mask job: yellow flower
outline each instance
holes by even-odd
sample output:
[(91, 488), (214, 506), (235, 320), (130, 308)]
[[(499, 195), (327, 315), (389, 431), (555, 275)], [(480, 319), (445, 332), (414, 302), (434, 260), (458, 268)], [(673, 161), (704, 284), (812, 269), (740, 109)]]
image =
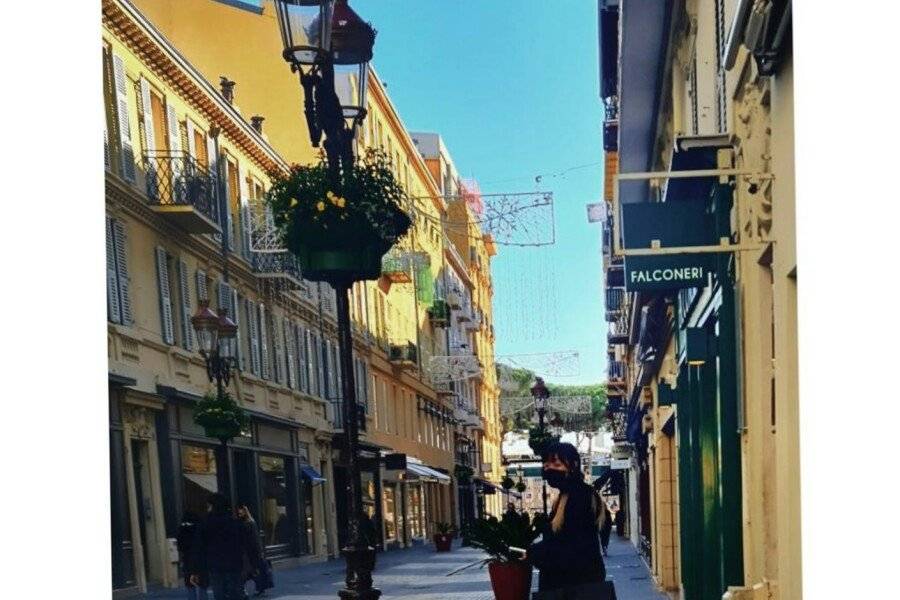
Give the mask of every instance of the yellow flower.
[(336, 202), (337, 202), (337, 206), (340, 208), (344, 208), (346, 204), (346, 199), (342, 197), (339, 197)]
[(334, 200), (335, 196), (333, 192), (331, 191), (327, 191), (326, 196), (329, 200)]
[(292, 208), (298, 205), (299, 202), (298, 201), (296, 198), (292, 198), (290, 202), (290, 208)]
[(317, 210), (320, 212), (324, 211), (325, 207), (325, 203), (323, 201), (319, 201), (316, 206)]

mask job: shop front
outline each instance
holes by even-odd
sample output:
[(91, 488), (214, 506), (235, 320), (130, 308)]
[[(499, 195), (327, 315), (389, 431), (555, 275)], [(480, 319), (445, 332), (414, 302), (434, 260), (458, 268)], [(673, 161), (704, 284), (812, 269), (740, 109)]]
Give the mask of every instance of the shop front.
[(186, 514), (205, 515), (208, 500), (213, 493), (225, 493), (233, 506), (244, 503), (259, 526), (261, 541), (267, 558), (278, 561), (300, 556), (315, 551), (315, 516), (313, 503), (316, 487), (325, 480), (309, 463), (309, 445), (301, 442), (299, 423), (249, 410), (250, 426), (239, 436), (230, 441), (224, 453), (218, 440), (207, 438), (202, 429), (193, 422), (191, 398), (186, 394), (168, 388), (159, 390), (169, 399), (159, 437), (166, 441), (164, 450), (159, 451), (162, 473), (174, 475), (163, 477), (162, 493), (166, 509), (166, 529), (170, 537), (175, 537), (179, 524)]
[(407, 468), (404, 477), (404, 493), (406, 531), (405, 536), (407, 545), (426, 542), (433, 535), (436, 523), (441, 522), (450, 523), (452, 519), (447, 500), (449, 499), (451, 478), (446, 474), (436, 469), (423, 464), (417, 459), (410, 457), (407, 462)]
[[(398, 516), (396, 512), (397, 500), (396, 489), (385, 487), (381, 476), (380, 447), (360, 441), (358, 460), (360, 471), (363, 511), (371, 519), (377, 536), (377, 549), (383, 550), (388, 546), (390, 541), (396, 539)], [(333, 439), (332, 459), (334, 483), (334, 496), (337, 520), (337, 539), (339, 548), (343, 548), (347, 540), (349, 515), (348, 504), (349, 471), (342, 456), (344, 443), (339, 435)], [(390, 510), (389, 521), (386, 510)]]

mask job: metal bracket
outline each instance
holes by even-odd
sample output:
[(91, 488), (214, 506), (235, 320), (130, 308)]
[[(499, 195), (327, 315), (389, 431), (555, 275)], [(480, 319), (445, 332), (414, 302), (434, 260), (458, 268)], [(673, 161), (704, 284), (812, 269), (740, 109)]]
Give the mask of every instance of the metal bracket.
[[(656, 171), (621, 173), (613, 175), (614, 179), (612, 207), (613, 225), (613, 255), (618, 257), (633, 256), (695, 254), (741, 252), (761, 249), (774, 240), (769, 239), (746, 243), (732, 244), (729, 238), (723, 237), (718, 245), (677, 247), (662, 247), (658, 240), (654, 240), (650, 248), (624, 249), (621, 245), (621, 225), (620, 220), (619, 185), (620, 181), (632, 181), (720, 177), (739, 177), (744, 179), (767, 180), (774, 179), (774, 174), (752, 170), (729, 168), (685, 171)], [(736, 205), (739, 199), (735, 197)]]

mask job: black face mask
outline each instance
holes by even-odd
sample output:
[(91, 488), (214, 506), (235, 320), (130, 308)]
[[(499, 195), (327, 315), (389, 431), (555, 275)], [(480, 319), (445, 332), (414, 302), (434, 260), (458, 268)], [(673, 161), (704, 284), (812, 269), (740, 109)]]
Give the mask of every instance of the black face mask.
[(565, 487), (567, 480), (568, 482), (569, 477), (567, 473), (562, 471), (549, 469), (543, 469), (542, 473), (543, 477), (551, 487), (559, 489)]

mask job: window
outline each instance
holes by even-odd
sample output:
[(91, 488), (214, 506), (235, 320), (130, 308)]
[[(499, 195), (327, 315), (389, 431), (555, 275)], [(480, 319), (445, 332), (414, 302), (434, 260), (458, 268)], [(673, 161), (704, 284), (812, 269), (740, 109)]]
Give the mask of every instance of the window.
[(110, 61), (112, 74), (111, 78), (113, 85), (112, 91), (115, 99), (113, 103), (116, 129), (119, 143), (118, 154), (120, 175), (129, 182), (134, 182), (136, 178), (135, 158), (134, 147), (132, 139), (128, 92), (129, 86), (123, 59), (116, 54), (112, 54)]
[(192, 512), (196, 515), (201, 516), (207, 513), (207, 501), (212, 494), (218, 492), (215, 451), (211, 448), (189, 445), (182, 445), (181, 452), (182, 465), (183, 503), (183, 512)]
[(178, 286), (177, 287), (180, 312), (181, 338), (181, 344), (184, 349), (189, 351), (193, 351), (193, 336), (194, 334), (190, 319), (193, 314), (189, 282), (188, 265), (184, 259), (179, 258), (177, 265)]
[(397, 540), (397, 525), (396, 502), (396, 487), (392, 484), (385, 484), (384, 489), (383, 516), (384, 520), (386, 540)]
[(127, 267), (127, 246), (126, 231), (123, 221), (106, 216), (107, 293), (108, 319), (112, 322), (130, 326), (132, 322), (132, 310), (129, 291), (130, 282)]
[(287, 511), (288, 497), (286, 479), (285, 459), (277, 456), (259, 455), (259, 463), (261, 495), (260, 526), (267, 547), (291, 544), (292, 528)]

